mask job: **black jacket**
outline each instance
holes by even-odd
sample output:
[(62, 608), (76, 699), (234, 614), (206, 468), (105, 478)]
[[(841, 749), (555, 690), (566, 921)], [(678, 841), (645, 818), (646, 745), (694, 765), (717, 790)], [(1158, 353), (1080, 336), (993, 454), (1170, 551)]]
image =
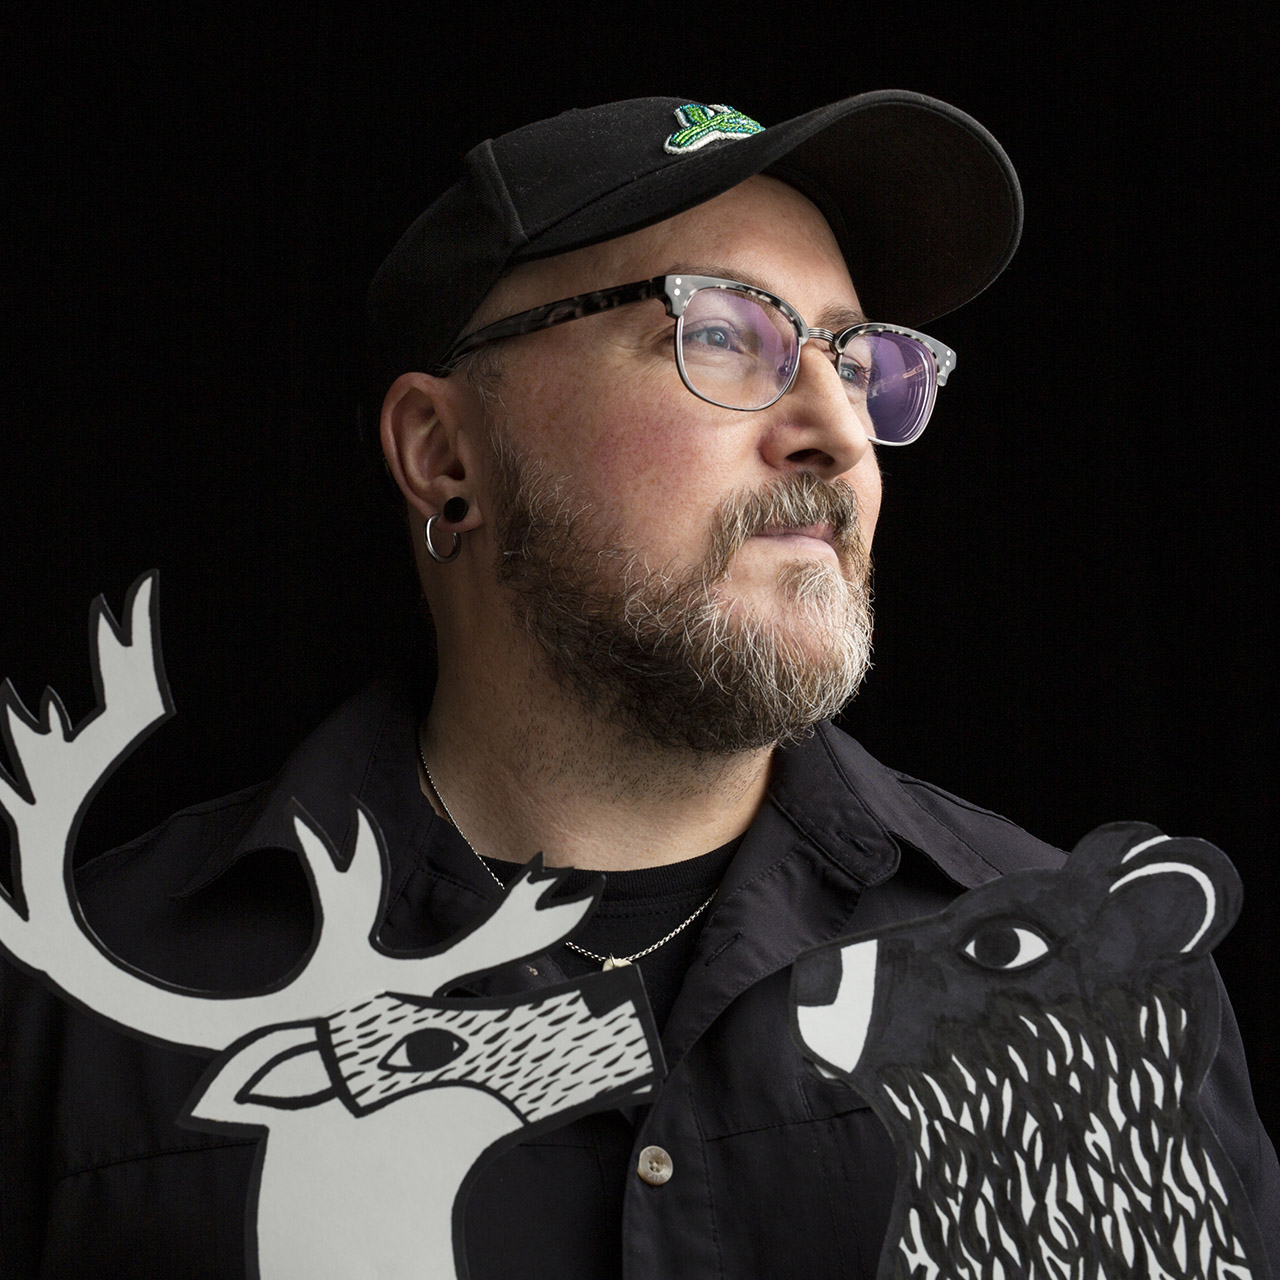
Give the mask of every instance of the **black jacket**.
[[(787, 1004), (791, 963), (799, 951), (842, 935), (938, 910), (963, 889), (1020, 868), (1058, 866), (1064, 856), (998, 816), (882, 766), (839, 729), (825, 724), (807, 742), (779, 754), (770, 794), (731, 864), (664, 1032), (669, 1078), (647, 1112), (592, 1115), (503, 1154), (478, 1180), (467, 1206), (468, 1257), (473, 1280), (713, 1277), (873, 1277), (896, 1184), (894, 1155), (881, 1124), (854, 1092), (808, 1069), (790, 1041)], [(286, 974), (310, 942), (311, 905), (289, 822), (295, 796), (341, 848), (350, 835), (356, 795), (382, 824), (393, 865), (381, 941), (396, 950), (437, 943), (462, 929), (499, 891), (484, 869), (421, 796), (416, 779), (413, 715), (404, 696), (381, 684), (358, 695), (304, 742), (273, 783), (179, 813), (155, 832), (88, 865), (79, 884), (86, 917), (109, 948), (144, 971), (187, 986), (244, 992)], [(244, 1200), (255, 1142), (180, 1129), (174, 1122), (207, 1059), (140, 1043), (68, 1007), (9, 965), (0, 965), (0, 1269), (4, 1277), (118, 1276), (229, 1277), (244, 1274)], [(1280, 1168), (1254, 1109), (1238, 1034), (1225, 1000), (1221, 1048), (1201, 1098), (1254, 1206), (1275, 1265), (1280, 1261)], [(531, 988), (563, 979), (553, 959), (508, 967), (480, 989)], [(636, 1176), (637, 1152), (650, 1144), (670, 1153), (674, 1176), (656, 1188)]]

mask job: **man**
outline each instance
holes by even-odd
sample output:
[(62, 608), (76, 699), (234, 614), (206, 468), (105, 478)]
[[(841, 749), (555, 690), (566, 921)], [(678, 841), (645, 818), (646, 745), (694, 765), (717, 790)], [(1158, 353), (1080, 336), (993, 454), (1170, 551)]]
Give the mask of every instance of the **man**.
[[(994, 140), (968, 116), (915, 94), (867, 94), (767, 129), (732, 108), (653, 98), (567, 114), (479, 146), (461, 178), (406, 233), (373, 282), (371, 320), (386, 464), (401, 493), (439, 648), (433, 689), (418, 706), (386, 684), (365, 691), (305, 742), (273, 784), (179, 815), (154, 834), (94, 865), (81, 889), (86, 915), (107, 946), (145, 971), (185, 985), (242, 991), (279, 981), (308, 947), (311, 904), (294, 862), (290, 801), (296, 796), (337, 843), (350, 831), (352, 793), (380, 820), (393, 864), (380, 940), (395, 950), (430, 946), (468, 926), (535, 852), (579, 882), (607, 873), (602, 906), (571, 943), (467, 989), (476, 994), (536, 988), (618, 962), (638, 965), (663, 1032), (669, 1077), (650, 1108), (591, 1116), (502, 1156), (476, 1182), (467, 1207), (467, 1253), (472, 1276), (873, 1276), (894, 1191), (894, 1155), (877, 1119), (854, 1093), (806, 1068), (788, 1035), (789, 966), (802, 950), (848, 933), (939, 909), (965, 888), (1018, 868), (1056, 866), (1063, 856), (998, 817), (880, 765), (829, 721), (854, 694), (869, 664), (868, 560), (881, 497), (875, 448), (910, 443), (923, 429), (955, 356), (915, 329), (986, 288), (1013, 254), (1022, 215), (1014, 171)], [(158, 1257), (172, 1275), (234, 1275), (253, 1145), (172, 1125), (203, 1064), (140, 1046), (64, 1009), (28, 983), (7, 977), (13, 1096), (33, 1119), (8, 1151), (6, 1249), (23, 1274), (130, 1274), (130, 1259)], [(1254, 1113), (1229, 1011), (1205, 1102), (1269, 1240), (1280, 1172)], [(53, 1152), (22, 1135), (58, 1133)]]

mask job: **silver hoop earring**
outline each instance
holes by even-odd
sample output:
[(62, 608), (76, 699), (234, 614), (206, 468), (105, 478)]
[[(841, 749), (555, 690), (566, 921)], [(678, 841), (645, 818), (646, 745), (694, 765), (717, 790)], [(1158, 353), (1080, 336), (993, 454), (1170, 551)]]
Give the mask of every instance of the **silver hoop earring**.
[(426, 548), (432, 559), (441, 564), (449, 563), (456, 559), (460, 553), (461, 547), (461, 534), (455, 530), (452, 535), (453, 541), (450, 551), (446, 554), (440, 554), (432, 544), (432, 526), (440, 517), (439, 512), (428, 518), (423, 529), (423, 537)]

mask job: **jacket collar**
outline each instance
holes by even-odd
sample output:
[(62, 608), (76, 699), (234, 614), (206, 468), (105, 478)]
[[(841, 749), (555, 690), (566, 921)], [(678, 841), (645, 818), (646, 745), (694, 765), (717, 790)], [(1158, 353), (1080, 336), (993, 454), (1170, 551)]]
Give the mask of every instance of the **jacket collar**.
[[(261, 787), (244, 819), (178, 892), (184, 896), (200, 892), (246, 856), (266, 848), (298, 849), (293, 823), (294, 800), (344, 857), (352, 851), (357, 798), (374, 818), (385, 842), (393, 886), (400, 884), (424, 861), (431, 846), (441, 844), (442, 829), (453, 837), (452, 828), (437, 817), (419, 788), (416, 758), (416, 720), (410, 698), (399, 681), (376, 680), (344, 703), (295, 749), (275, 779)], [(449, 875), (475, 889), (481, 898), (493, 897), (496, 888), (476, 858), (450, 858)]]
[[(859, 856), (866, 856), (855, 831), (844, 827), (850, 815), (856, 813), (864, 825), (892, 838), (898, 848), (908, 847), (927, 858), (955, 884), (967, 889), (1029, 865), (1058, 866), (1065, 855), (1031, 836), (1000, 815), (964, 801), (942, 789), (886, 767), (866, 751), (860, 743), (828, 721), (816, 728), (810, 756), (823, 756), (820, 763), (812, 759), (809, 766), (828, 782), (827, 795), (840, 797), (829, 811), (818, 810), (823, 816), (822, 828), (805, 833), (821, 848), (823, 831), (832, 833)], [(812, 800), (807, 794), (802, 805), (775, 801), (797, 826), (816, 811)], [(863, 880), (868, 885), (881, 882), (883, 875)]]
[[(396, 682), (376, 681), (346, 702), (297, 748), (275, 779), (261, 788), (245, 818), (181, 889), (182, 896), (198, 892), (246, 855), (263, 848), (297, 848), (290, 803), (296, 799), (337, 849), (347, 852), (353, 833), (356, 797), (375, 817), (385, 839), (394, 880), (400, 881), (425, 862), (448, 864), (432, 867), (490, 899), (496, 888), (477, 859), (456, 856), (460, 844), (420, 793), (416, 762), (416, 721), (408, 694)], [(946, 795), (886, 768), (831, 722), (824, 722), (806, 740), (777, 752), (768, 802), (835, 875), (857, 889), (881, 883), (895, 872), (904, 844), (922, 853), (957, 884), (967, 888), (990, 879), (1005, 869), (988, 851), (980, 851), (949, 816), (946, 805), (924, 805), (920, 794)], [(733, 868), (724, 888), (731, 888), (736, 877)]]

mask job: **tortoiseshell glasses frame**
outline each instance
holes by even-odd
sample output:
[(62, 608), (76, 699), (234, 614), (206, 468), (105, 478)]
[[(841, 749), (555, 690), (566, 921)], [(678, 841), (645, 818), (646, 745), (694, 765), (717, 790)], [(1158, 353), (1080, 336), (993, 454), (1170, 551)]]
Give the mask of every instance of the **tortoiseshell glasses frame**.
[(681, 379), (692, 394), (714, 405), (741, 411), (757, 411), (773, 405), (793, 387), (798, 372), (800, 348), (811, 339), (828, 343), (851, 401), (865, 414), (870, 439), (879, 444), (904, 445), (917, 439), (927, 424), (937, 392), (955, 367), (956, 353), (934, 338), (906, 327), (877, 323), (860, 323), (838, 333), (808, 326), (793, 305), (770, 292), (742, 282), (715, 277), (671, 274), (561, 299), (507, 317), (458, 339), (441, 362), (440, 372), (447, 375), (466, 357), (496, 341), (531, 333), (638, 302), (661, 299), (668, 316), (675, 319), (674, 354)]

